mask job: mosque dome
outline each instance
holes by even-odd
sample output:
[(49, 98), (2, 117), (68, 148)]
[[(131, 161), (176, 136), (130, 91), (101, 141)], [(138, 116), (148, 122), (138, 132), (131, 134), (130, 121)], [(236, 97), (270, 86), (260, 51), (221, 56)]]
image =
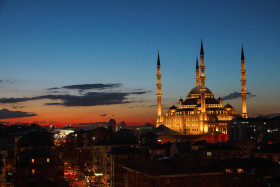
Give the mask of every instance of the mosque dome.
[(172, 106), (168, 109), (173, 110), (177, 110), (178, 108), (177, 107), (173, 105), (174, 106)]
[[(201, 87), (195, 87), (188, 93), (191, 94), (200, 94), (201, 92), (200, 91)], [(210, 89), (206, 87), (206, 89), (205, 93), (212, 94), (213, 94)]]
[(229, 104), (227, 104), (223, 107), (226, 108), (232, 108), (234, 107)]

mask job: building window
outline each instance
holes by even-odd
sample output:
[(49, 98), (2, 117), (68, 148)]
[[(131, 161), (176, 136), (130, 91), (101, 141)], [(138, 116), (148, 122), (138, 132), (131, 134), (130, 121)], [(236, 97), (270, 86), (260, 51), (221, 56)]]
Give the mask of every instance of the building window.
[(35, 161), (36, 160), (32, 158), (31, 161), (33, 165)]
[(48, 159), (47, 157), (47, 163), (51, 162), (50, 161), (49, 157)]
[(32, 169), (32, 173), (34, 176), (35, 172), (35, 169)]
[(243, 173), (245, 171), (241, 168), (238, 168), (237, 171), (237, 173)]
[(226, 173), (232, 173), (232, 169), (226, 169)]
[(95, 140), (95, 137), (93, 135), (92, 140)]
[(212, 152), (208, 152), (205, 154), (209, 157), (212, 156)]

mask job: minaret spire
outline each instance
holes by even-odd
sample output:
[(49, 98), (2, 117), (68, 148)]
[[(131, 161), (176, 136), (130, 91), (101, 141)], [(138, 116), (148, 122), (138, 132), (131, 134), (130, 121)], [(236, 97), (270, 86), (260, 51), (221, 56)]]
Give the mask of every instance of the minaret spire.
[(248, 118), (247, 112), (246, 99), (246, 93), (247, 95), (246, 86), (246, 82), (245, 75), (246, 71), (245, 66), (245, 60), (244, 55), (243, 46), (242, 44), (241, 59), (241, 71), (240, 69), (241, 75), (241, 87), (242, 103), (242, 114), (241, 114), (243, 118)]
[(200, 55), (204, 55), (203, 45), (202, 38), (201, 39), (201, 46)]
[(163, 121), (162, 122), (161, 109), (161, 95), (162, 97), (161, 90), (161, 72), (160, 61), (159, 50), (158, 52), (157, 67), (157, 76), (156, 74), (157, 80), (157, 103), (158, 107), (157, 114), (157, 119), (156, 126), (158, 127)]
[(196, 83), (196, 87), (199, 87), (200, 86), (199, 77), (199, 69), (198, 60), (198, 56), (196, 59), (196, 79), (195, 77)]
[(204, 62), (204, 52), (202, 39), (201, 38), (201, 42), (200, 59), (200, 76), (201, 86), (200, 90), (201, 92), (201, 111), (202, 113), (206, 113), (205, 100), (205, 93), (206, 89), (205, 84), (205, 78), (204, 71), (205, 67)]
[(157, 65), (160, 65), (160, 59), (159, 55), (159, 51), (158, 49), (158, 54)]
[(241, 56), (241, 60), (245, 60), (244, 56), (243, 45), (242, 43), (242, 49)]

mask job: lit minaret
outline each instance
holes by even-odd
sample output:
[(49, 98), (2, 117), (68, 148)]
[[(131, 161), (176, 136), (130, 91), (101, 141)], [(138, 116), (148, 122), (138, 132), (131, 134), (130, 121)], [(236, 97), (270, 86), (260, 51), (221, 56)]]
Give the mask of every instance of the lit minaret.
[(196, 79), (195, 77), (196, 83), (196, 87), (199, 87), (200, 86), (199, 77), (199, 70), (198, 61), (198, 57), (196, 60)]
[(245, 65), (245, 60), (244, 55), (243, 46), (242, 44), (241, 60), (241, 71), (240, 69), (241, 75), (241, 84), (242, 90), (241, 88), (242, 102), (242, 114), (241, 114), (243, 118), (248, 118), (247, 113), (246, 100), (246, 96), (247, 92), (246, 89), (246, 85), (245, 72), (246, 74)]
[(161, 112), (161, 95), (162, 97), (161, 90), (161, 79), (160, 64), (160, 60), (159, 53), (158, 51), (157, 67), (157, 76), (156, 74), (157, 80), (157, 98), (158, 110), (157, 115), (158, 113), (156, 126), (159, 127), (157, 126), (161, 125), (162, 121)]
[(204, 62), (204, 53), (202, 40), (201, 39), (201, 43), (200, 60), (200, 76), (201, 86), (200, 90), (201, 94), (201, 111), (203, 114), (206, 113), (205, 100), (205, 90), (206, 92), (205, 83), (205, 78), (204, 71), (205, 67)]

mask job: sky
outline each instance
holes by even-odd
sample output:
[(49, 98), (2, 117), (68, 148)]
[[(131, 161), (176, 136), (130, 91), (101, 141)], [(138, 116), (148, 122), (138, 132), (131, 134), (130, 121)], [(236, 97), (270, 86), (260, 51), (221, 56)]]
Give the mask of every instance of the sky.
[(129, 125), (140, 125), (146, 122), (154, 124), (156, 119), (156, 64), (158, 50), (161, 62), (163, 114), (172, 104), (177, 105), (180, 98), (184, 98), (195, 85), (195, 59), (199, 55), (201, 38), (204, 45), (206, 86), (218, 97), (224, 98), (224, 104), (229, 103), (241, 113), (241, 99), (238, 94), (241, 89), (240, 60), (242, 44), (244, 48), (248, 97), (247, 110), (250, 117), (260, 114), (280, 113), (279, 57), (280, 53), (280, 2), (276, 0), (265, 1), (261, 0), (212, 1), (158, 0), (118, 0), (47, 0), (0, 0), (0, 120), (4, 122), (37, 122), (43, 125), (84, 123), (104, 121), (114, 118), (117, 122), (124, 121)]

